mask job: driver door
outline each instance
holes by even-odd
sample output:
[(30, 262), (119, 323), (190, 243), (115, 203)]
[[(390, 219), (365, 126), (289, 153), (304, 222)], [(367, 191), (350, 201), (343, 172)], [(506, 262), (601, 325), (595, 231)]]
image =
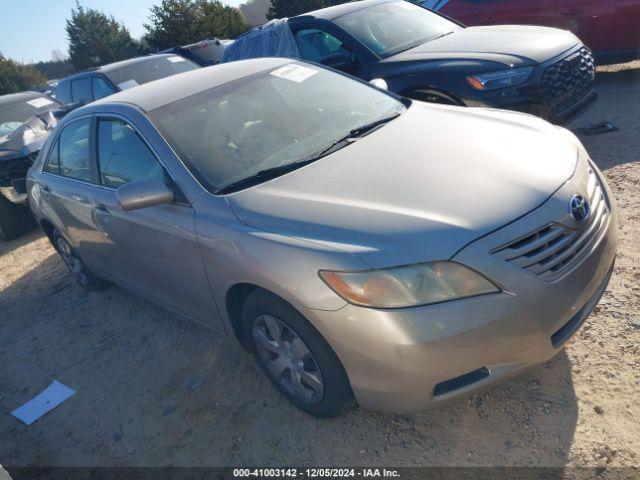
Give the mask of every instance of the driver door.
[(332, 33), (323, 28), (313, 27), (303, 27), (294, 31), (294, 37), (301, 55), (304, 60), (328, 66), (356, 76), (362, 77), (364, 73), (364, 67), (359, 57), (348, 43), (342, 40)]
[[(217, 317), (217, 311), (210, 290), (195, 230), (195, 211), (182, 195), (147, 143), (134, 127), (123, 119), (104, 116), (97, 119), (96, 142), (98, 179), (99, 185), (95, 187), (93, 213), (98, 230), (102, 233), (104, 240), (100, 261), (102, 270), (118, 282), (181, 313), (214, 327), (221, 327), (210, 323)], [(176, 194), (174, 203), (155, 206), (132, 211), (124, 211), (119, 205), (116, 192), (118, 188), (130, 182), (143, 181), (165, 182)]]

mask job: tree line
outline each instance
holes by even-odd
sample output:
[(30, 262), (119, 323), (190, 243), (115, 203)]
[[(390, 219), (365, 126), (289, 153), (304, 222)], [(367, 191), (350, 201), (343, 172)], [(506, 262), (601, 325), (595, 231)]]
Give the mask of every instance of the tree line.
[(43, 62), (30, 66), (5, 58), (0, 53), (0, 95), (24, 90), (46, 82), (46, 78), (57, 78), (68, 75), (72, 71), (79, 71), (130, 58), (163, 50), (168, 48), (192, 43), (209, 38), (233, 39), (269, 19), (289, 17), (326, 7), (343, 3), (350, 0), (248, 0), (237, 8), (224, 5), (220, 0), (162, 0), (151, 8), (148, 22), (144, 24), (145, 33), (141, 39), (134, 39), (124, 24), (113, 17), (99, 10), (85, 7), (77, 0), (66, 23), (66, 32), (69, 43), (68, 58), (56, 58), (50, 62)]

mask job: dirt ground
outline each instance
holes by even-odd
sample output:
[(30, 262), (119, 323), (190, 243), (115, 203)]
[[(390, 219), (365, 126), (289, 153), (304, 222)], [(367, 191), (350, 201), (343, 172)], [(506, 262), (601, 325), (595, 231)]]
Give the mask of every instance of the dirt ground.
[[(619, 208), (620, 228), (619, 256), (613, 279), (599, 307), (567, 347), (556, 359), (492, 390), (446, 408), (415, 416), (386, 415), (356, 410), (337, 420), (318, 420), (296, 410), (281, 398), (259, 371), (252, 358), (235, 345), (116, 286), (99, 293), (86, 293), (77, 287), (46, 240), (38, 231), (0, 247), (0, 463), (11, 472), (11, 466), (31, 465), (102, 466), (351, 465), (436, 466), (563, 466), (603, 467), (640, 466), (640, 122), (640, 61), (600, 71), (598, 83), (600, 98), (596, 106), (572, 124), (571, 128), (607, 120), (621, 128), (618, 132), (582, 138), (598, 165), (604, 170)], [(75, 389), (77, 394), (28, 428), (8, 414), (48, 386), (55, 379)]]

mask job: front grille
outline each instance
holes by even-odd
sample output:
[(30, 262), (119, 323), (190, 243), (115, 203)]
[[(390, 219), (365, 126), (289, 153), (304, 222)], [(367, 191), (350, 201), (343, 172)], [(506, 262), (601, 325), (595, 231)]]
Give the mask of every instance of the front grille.
[(556, 223), (552, 223), (508, 244), (493, 251), (492, 254), (546, 281), (554, 281), (573, 269), (583, 258), (592, 246), (603, 234), (608, 223), (609, 210), (603, 189), (597, 176), (591, 168), (589, 172), (587, 196), (591, 206), (591, 217), (588, 223), (582, 228), (575, 230)]
[(591, 52), (588, 48), (584, 47), (576, 52), (560, 60), (549, 67), (544, 71), (542, 82), (544, 98), (553, 114), (561, 114), (586, 97), (592, 90), (595, 77), (595, 64)]

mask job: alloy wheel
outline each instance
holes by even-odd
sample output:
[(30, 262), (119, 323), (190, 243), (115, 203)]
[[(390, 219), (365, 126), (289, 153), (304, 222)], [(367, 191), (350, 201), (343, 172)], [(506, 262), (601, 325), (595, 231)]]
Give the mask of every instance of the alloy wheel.
[(76, 256), (71, 247), (66, 240), (58, 236), (57, 241), (58, 249), (63, 260), (78, 283), (85, 288), (89, 283), (89, 277), (81, 260)]
[(299, 401), (309, 404), (314, 404), (320, 402), (324, 395), (324, 381), (318, 364), (310, 350), (297, 333), (291, 328), (274, 316), (264, 314), (257, 317), (254, 321), (252, 333), (258, 352), (268, 371), (279, 384)]

